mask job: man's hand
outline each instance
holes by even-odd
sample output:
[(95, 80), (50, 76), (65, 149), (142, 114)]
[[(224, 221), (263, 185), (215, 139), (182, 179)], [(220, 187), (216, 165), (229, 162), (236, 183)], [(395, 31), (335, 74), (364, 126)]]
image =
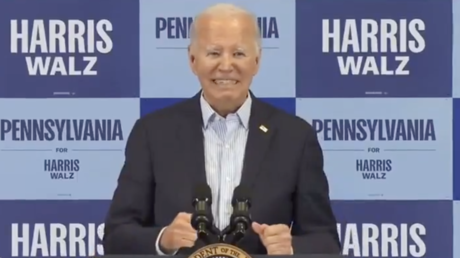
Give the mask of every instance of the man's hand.
[(183, 247), (193, 247), (197, 238), (197, 233), (195, 229), (191, 225), (191, 220), (192, 214), (180, 212), (175, 218), (169, 226), (164, 230), (160, 240), (160, 247), (165, 253), (169, 254), (173, 253), (179, 249)]
[(290, 232), (290, 228), (286, 225), (282, 224), (273, 225), (259, 224), (253, 221), (252, 226), (254, 232), (258, 234), (263, 244), (267, 250), (267, 255), (293, 255), (292, 241), (292, 237)]

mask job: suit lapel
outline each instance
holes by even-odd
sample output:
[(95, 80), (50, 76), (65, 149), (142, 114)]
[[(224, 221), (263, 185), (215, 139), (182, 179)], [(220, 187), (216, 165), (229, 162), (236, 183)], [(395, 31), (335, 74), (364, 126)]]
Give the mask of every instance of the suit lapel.
[(269, 118), (273, 111), (265, 104), (253, 97), (253, 103), (251, 109), (251, 113), (249, 125), (249, 132), (246, 147), (243, 168), (241, 183), (251, 188), (255, 182), (257, 177), (260, 172), (260, 166), (267, 152), (271, 142), (276, 132), (275, 127), (271, 124)]
[(204, 154), (204, 142), (203, 144), (204, 137), (202, 129), (203, 122), (202, 121), (201, 109), (199, 100), (200, 96), (199, 93), (185, 103), (182, 107), (183, 109), (181, 113), (182, 115), (179, 120), (179, 124), (178, 137), (181, 148), (184, 152), (183, 156), (185, 160), (176, 162), (181, 162), (184, 170), (184, 175), (186, 174), (193, 186), (196, 184), (201, 184), (206, 183), (205, 159)]

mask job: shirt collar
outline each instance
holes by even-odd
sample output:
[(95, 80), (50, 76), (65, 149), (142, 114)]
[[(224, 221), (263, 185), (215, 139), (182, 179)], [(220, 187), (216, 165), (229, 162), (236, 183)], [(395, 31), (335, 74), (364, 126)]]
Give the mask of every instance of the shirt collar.
[[(241, 124), (247, 129), (248, 129), (249, 120), (250, 116), (252, 101), (250, 94), (249, 93), (247, 98), (243, 104), (237, 111), (236, 113), (238, 117)], [(203, 94), (201, 94), (200, 101), (204, 128), (207, 128), (208, 124), (211, 120), (213, 118), (216, 116), (220, 117), (213, 109), (205, 99), (204, 100)]]

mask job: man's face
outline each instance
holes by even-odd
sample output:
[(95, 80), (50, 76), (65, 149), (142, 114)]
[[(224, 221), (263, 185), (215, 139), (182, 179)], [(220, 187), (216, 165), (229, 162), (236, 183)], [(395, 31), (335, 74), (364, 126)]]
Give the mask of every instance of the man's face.
[(256, 42), (256, 31), (249, 17), (242, 16), (224, 17), (206, 16), (197, 21), (196, 40), (189, 50), (189, 59), (192, 70), (198, 77), (202, 87), (205, 96), (209, 102), (216, 103), (220, 105), (226, 106), (236, 102), (243, 102), (247, 94), (252, 81), (253, 76), (258, 72), (260, 51), (258, 53)]

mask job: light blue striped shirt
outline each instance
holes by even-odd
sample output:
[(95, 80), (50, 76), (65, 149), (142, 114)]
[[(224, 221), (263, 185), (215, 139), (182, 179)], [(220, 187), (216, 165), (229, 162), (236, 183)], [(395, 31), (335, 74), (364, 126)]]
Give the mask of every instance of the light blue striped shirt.
[[(207, 182), (211, 189), (212, 193), (212, 211), (215, 225), (221, 230), (228, 226), (233, 209), (231, 204), (234, 188), (239, 185), (241, 178), (249, 126), (249, 121), (251, 110), (252, 100), (249, 93), (247, 99), (235, 114), (229, 114), (225, 119), (215, 112), (202, 95), (200, 100), (203, 122), (205, 166)], [(159, 248), (159, 240), (165, 228), (164, 227), (156, 241), (156, 250), (159, 255), (165, 255)]]
[(235, 114), (229, 114), (225, 119), (215, 112), (202, 96), (200, 100), (203, 119), (203, 123), (205, 166), (207, 182), (211, 189), (212, 193), (212, 208), (215, 224), (218, 228), (222, 230), (229, 225), (229, 220), (232, 213), (232, 207), (231, 202), (235, 187), (239, 185), (241, 178), (243, 166), (243, 162), (248, 134), (248, 127), (251, 109), (252, 100), (250, 94), (244, 103)]

